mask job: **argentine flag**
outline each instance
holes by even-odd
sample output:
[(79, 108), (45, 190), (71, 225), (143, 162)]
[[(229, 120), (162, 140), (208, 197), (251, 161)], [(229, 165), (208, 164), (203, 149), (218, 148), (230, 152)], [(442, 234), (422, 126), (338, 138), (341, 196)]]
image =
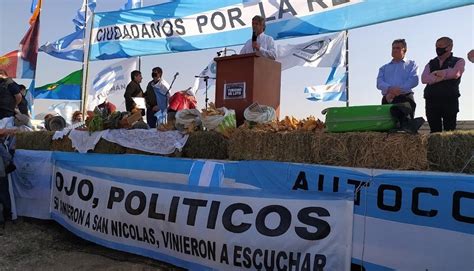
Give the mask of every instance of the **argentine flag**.
[(210, 161), (197, 161), (194, 162), (189, 174), (189, 185), (192, 185), (206, 187), (221, 187), (224, 177), (224, 164), (222, 163)]
[(346, 83), (347, 77), (347, 73), (345, 72), (342, 74), (334, 77), (335, 69), (334, 67), (325, 85), (311, 86), (305, 88), (304, 93), (308, 94), (307, 99), (311, 101), (347, 101)]
[(83, 4), (77, 12), (76, 17), (72, 20), (75, 26), (76, 31), (64, 37), (52, 42), (48, 42), (40, 47), (38, 51), (44, 52), (54, 57), (62, 59), (82, 62), (84, 58), (84, 39), (86, 28), (86, 24), (87, 20), (91, 15), (94, 11), (96, 6), (96, 0), (83, 0)]
[[(72, 20), (75, 26), (76, 31), (64, 37), (52, 42), (48, 42), (39, 48), (39, 50), (57, 58), (75, 61), (82, 62), (84, 58), (84, 40), (87, 20), (90, 18), (96, 7), (96, 0), (83, 0), (83, 4), (77, 12), (76, 17)], [(141, 0), (127, 0), (122, 10), (137, 8), (141, 7)]]

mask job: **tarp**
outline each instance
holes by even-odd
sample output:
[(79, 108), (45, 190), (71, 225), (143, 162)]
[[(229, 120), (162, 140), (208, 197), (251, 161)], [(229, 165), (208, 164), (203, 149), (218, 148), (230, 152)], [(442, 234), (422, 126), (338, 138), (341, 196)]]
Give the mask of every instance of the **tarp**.
[(419, 0), (415, 1), (405, 0), (390, 0), (386, 1), (372, 0), (340, 0), (336, 1), (298, 0), (219, 0), (211, 1), (189, 0), (178, 0), (168, 3), (125, 11), (98, 13), (94, 16), (91, 46), (91, 60), (108, 59), (186, 51), (190, 51), (243, 44), (251, 37), (251, 20), (254, 15), (261, 15), (267, 18), (266, 33), (276, 39), (280, 39), (334, 32), (427, 13), (473, 4), (474, 0)]

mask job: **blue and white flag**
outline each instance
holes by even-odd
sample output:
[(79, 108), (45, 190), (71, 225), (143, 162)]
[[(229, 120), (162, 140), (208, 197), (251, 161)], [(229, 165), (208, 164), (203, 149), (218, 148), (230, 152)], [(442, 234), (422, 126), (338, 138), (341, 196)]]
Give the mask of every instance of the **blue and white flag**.
[(193, 86), (190, 90), (195, 94), (199, 93), (197, 92), (204, 93), (206, 90), (206, 79), (207, 81), (207, 90), (211, 87), (215, 85), (216, 73), (217, 69), (217, 65), (216, 61), (212, 60), (200, 73), (198, 78), (196, 78)]
[(107, 100), (115, 105), (119, 111), (125, 111), (125, 105), (123, 96), (127, 85), (130, 80), (130, 75), (132, 71), (137, 69), (138, 63), (137, 58), (130, 58), (111, 65), (107, 67), (97, 74), (93, 82), (92, 88), (88, 91), (87, 110), (93, 110), (98, 105)]
[(325, 85), (311, 86), (305, 88), (304, 93), (308, 94), (307, 99), (313, 101), (347, 101), (347, 91), (346, 86), (347, 74), (346, 72), (334, 78), (333, 77), (335, 70), (334, 68), (329, 78)]
[(57, 58), (75, 61), (83, 62), (84, 46), (84, 35), (85, 29), (83, 29), (72, 33), (60, 39), (53, 42), (48, 42), (40, 47), (39, 50)]
[(224, 172), (225, 168), (224, 163), (222, 163), (211, 161), (195, 161), (192, 166), (189, 175), (189, 185), (192, 185), (206, 187), (221, 187), (224, 177)]
[(76, 31), (82, 30), (86, 27), (86, 23), (89, 18), (90, 18), (96, 7), (96, 0), (83, 0), (83, 3), (80, 9), (77, 11), (76, 16), (73, 20), (73, 22), (75, 26)]
[(91, 60), (98, 60), (167, 53), (227, 47), (245, 43), (251, 36), (251, 22), (253, 15), (261, 15), (267, 19), (266, 33), (277, 40), (287, 38), (330, 33), (378, 23), (472, 4), (474, 0), (446, 0), (390, 1), (368, 0), (320, 1), (297, 0), (287, 1), (261, 0), (252, 1), (244, 0), (227, 0), (213, 1), (191, 0), (176, 0), (169, 3), (122, 11), (96, 13), (94, 17), (91, 46)]
[(122, 10), (126, 10), (140, 8), (142, 5), (142, 0), (127, 0), (127, 1), (122, 9)]
[(295, 44), (277, 45), (277, 56), (276, 61), (280, 62), (282, 66), (282, 71), (296, 66), (319, 67), (341, 67), (345, 65), (346, 40), (346, 36), (345, 32), (341, 32), (335, 34), (323, 36), (300, 44)]
[(83, 0), (83, 3), (81, 7), (77, 12), (76, 16), (73, 20), (75, 27), (76, 31), (64, 37), (52, 42), (48, 42), (40, 47), (39, 50), (48, 54), (54, 57), (62, 59), (82, 62), (84, 58), (84, 40), (86, 28), (85, 28), (87, 20), (91, 15), (95, 9), (96, 5), (96, 0)]
[(68, 122), (70, 121), (74, 112), (80, 110), (81, 106), (81, 102), (77, 100), (78, 101), (74, 101), (70, 100), (66, 101), (62, 100), (64, 101), (58, 101), (57, 103), (51, 104), (48, 108), (48, 112), (54, 112), (59, 115), (61, 116)]

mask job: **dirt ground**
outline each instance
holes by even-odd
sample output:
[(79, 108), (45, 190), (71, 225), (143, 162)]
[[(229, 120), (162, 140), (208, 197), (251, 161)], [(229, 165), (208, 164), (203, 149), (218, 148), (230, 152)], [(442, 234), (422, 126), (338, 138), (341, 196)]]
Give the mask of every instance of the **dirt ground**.
[(183, 270), (174, 266), (161, 262), (147, 258), (106, 248), (87, 241), (75, 236), (53, 221), (45, 221), (33, 219), (21, 218), (14, 222), (7, 222), (4, 229), (0, 224), (0, 270)]

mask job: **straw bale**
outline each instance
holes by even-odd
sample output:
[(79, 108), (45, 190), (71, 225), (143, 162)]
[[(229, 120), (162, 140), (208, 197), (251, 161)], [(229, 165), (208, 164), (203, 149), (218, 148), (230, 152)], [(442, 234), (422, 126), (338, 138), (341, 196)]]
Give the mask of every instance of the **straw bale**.
[(372, 132), (366, 132), (362, 133), (326, 133), (314, 138), (311, 149), (313, 157), (313, 163), (339, 166), (407, 170), (428, 170), (427, 150), (427, 141), (426, 136), (420, 135), (413, 135), (397, 133), (392, 134)]
[(268, 132), (256, 130), (237, 129), (230, 138), (229, 143), (229, 158), (232, 160), (266, 160), (309, 163), (312, 161), (311, 148), (311, 143), (314, 136), (319, 133), (300, 131), (302, 132)]
[[(460, 172), (474, 153), (474, 131), (463, 131), (449, 132), (426, 135), (391, 134), (374, 132), (358, 133), (346, 133), (298, 132), (273, 132), (243, 129), (238, 129), (227, 139), (220, 133), (209, 131), (192, 132), (182, 152), (176, 152), (167, 156), (205, 159), (266, 160), (321, 164), (352, 167), (359, 167), (404, 170), (429, 170), (451, 172)], [(46, 150), (74, 152), (69, 137), (52, 141), (53, 132), (43, 131), (17, 133), (17, 149)], [(93, 152), (119, 154), (123, 153), (144, 154), (151, 154), (145, 152), (129, 149), (101, 139)], [(474, 160), (467, 165), (464, 173), (474, 173)]]
[(148, 155), (158, 155), (156, 154), (150, 153), (148, 152), (135, 149), (129, 148), (125, 148), (125, 153), (127, 154), (131, 154)]
[(228, 140), (221, 134), (217, 132), (213, 131), (195, 131), (197, 132), (190, 133), (187, 142), (182, 151), (182, 157), (190, 158), (211, 159), (228, 159)]
[(122, 154), (126, 152), (126, 148), (118, 144), (102, 139), (100, 139), (98, 143), (96, 145), (93, 151), (94, 153), (111, 154)]
[[(474, 130), (464, 131), (447, 132), (431, 134), (428, 140), (427, 155), (430, 162), (430, 170), (450, 172), (461, 172), (461, 171), (465, 165), (466, 167), (463, 172), (473, 174), (474, 172)], [(471, 160), (468, 164), (469, 158)]]
[[(125, 147), (123, 147), (115, 143), (110, 142), (103, 139), (100, 139), (93, 150), (89, 151), (90, 152), (94, 153), (113, 154), (120, 154), (125, 153)], [(72, 142), (68, 136), (66, 136), (61, 139), (53, 141), (51, 148), (52, 151), (75, 152), (76, 151), (72, 146)]]
[(64, 136), (62, 139), (54, 140), (53, 140), (51, 148), (52, 151), (73, 152), (75, 152), (75, 150), (72, 146), (72, 142), (68, 136)]
[(38, 131), (34, 132), (20, 132), (16, 133), (16, 149), (39, 150), (51, 150), (53, 132), (49, 131)]

